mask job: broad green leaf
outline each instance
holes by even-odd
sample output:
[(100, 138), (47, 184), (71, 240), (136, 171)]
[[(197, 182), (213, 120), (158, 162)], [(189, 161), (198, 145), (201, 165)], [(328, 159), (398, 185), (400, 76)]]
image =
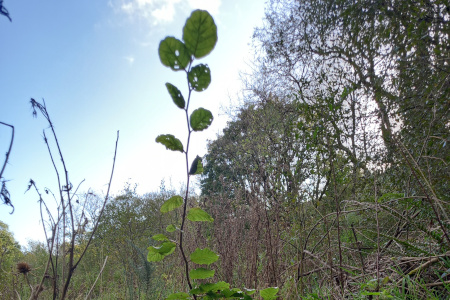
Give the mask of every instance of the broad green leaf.
[(209, 278), (214, 276), (215, 272), (214, 270), (210, 270), (203, 268), (196, 268), (198, 269), (194, 269), (189, 272), (189, 275), (191, 279), (204, 279)]
[(190, 295), (186, 293), (182, 292), (177, 292), (179, 293), (174, 293), (170, 294), (167, 298), (164, 299), (168, 300), (182, 300), (191, 299)]
[(210, 292), (215, 292), (224, 290), (229, 289), (230, 285), (227, 283), (223, 281), (221, 281), (214, 284), (212, 283), (206, 283), (202, 284), (197, 288), (200, 289), (203, 293)]
[(199, 108), (195, 110), (191, 114), (190, 118), (190, 122), (191, 126), (194, 131), (201, 131), (209, 127), (213, 121), (213, 117), (211, 112), (210, 111), (203, 108)]
[(175, 209), (182, 205), (183, 203), (184, 202), (182, 197), (180, 196), (174, 196), (169, 199), (165, 201), (163, 205), (161, 206), (160, 211), (162, 213), (166, 213)]
[(166, 231), (169, 232), (173, 232), (177, 229), (176, 228), (175, 226), (171, 224), (172, 225), (168, 225), (166, 228)]
[(190, 256), (191, 261), (197, 264), (206, 264), (208, 265), (217, 261), (219, 257), (219, 256), (209, 249), (208, 248), (202, 249), (197, 248)]
[(184, 149), (182, 144), (180, 140), (174, 137), (174, 136), (170, 134), (165, 134), (167, 135), (160, 135), (156, 138), (156, 142), (160, 143), (166, 146), (166, 148), (173, 151), (177, 151), (184, 152)]
[(191, 58), (188, 50), (183, 42), (173, 37), (167, 37), (161, 41), (159, 47), (158, 52), (159, 50), (159, 56), (162, 64), (170, 68), (175, 71), (184, 70), (189, 65)]
[(163, 234), (157, 234), (153, 236), (152, 235), (152, 239), (156, 240), (157, 241), (169, 241), (169, 239)]
[(183, 39), (185, 43), (186, 47), (194, 57), (199, 58), (203, 57), (210, 53), (213, 49), (217, 41), (217, 28), (211, 15), (207, 11), (201, 10), (195, 10), (187, 20), (185, 25), (183, 29)]
[(211, 82), (211, 74), (210, 70), (208, 66), (203, 64), (199, 64), (191, 69), (188, 74), (188, 78), (190, 86), (196, 91), (199, 92), (206, 90)]
[(184, 109), (185, 107), (185, 101), (183, 96), (179, 89), (175, 86), (169, 83), (165, 83), (166, 87), (173, 101), (179, 108)]
[(164, 255), (168, 255), (172, 253), (175, 249), (176, 245), (174, 242), (164, 242), (158, 247), (153, 247), (155, 250), (157, 252)]
[(234, 289), (226, 289), (222, 291), (222, 295), (227, 299), (230, 298), (235, 298), (240, 297), (238, 298), (244, 297), (244, 293), (240, 290), (236, 288), (232, 288)]
[(203, 166), (201, 157), (197, 156), (192, 163), (189, 173), (191, 175), (195, 175), (202, 174), (203, 172)]
[(147, 248), (149, 250), (148, 254), (147, 259), (150, 262), (154, 262), (161, 261), (165, 256), (169, 255), (174, 252), (176, 245), (175, 243), (171, 242), (164, 242), (158, 247), (151, 246)]
[(157, 250), (155, 250), (153, 246), (149, 246), (151, 247), (148, 247), (149, 253), (148, 251), (147, 260), (150, 262), (156, 262), (160, 261), (164, 259), (165, 255), (163, 255), (157, 252)]
[(188, 211), (187, 218), (191, 221), (202, 221), (213, 222), (214, 220), (209, 214), (200, 208), (192, 208)]
[(260, 296), (265, 300), (272, 300), (277, 298), (276, 294), (278, 293), (278, 287), (270, 287), (260, 291)]
[(223, 281), (222, 281), (215, 283), (211, 289), (209, 290), (214, 291), (229, 289), (230, 285), (227, 283)]

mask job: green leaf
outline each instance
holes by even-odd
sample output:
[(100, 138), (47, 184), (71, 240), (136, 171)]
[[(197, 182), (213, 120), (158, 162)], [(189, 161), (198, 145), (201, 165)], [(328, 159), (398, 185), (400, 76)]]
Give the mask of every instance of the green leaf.
[(191, 261), (197, 264), (206, 264), (208, 265), (213, 263), (217, 261), (219, 257), (219, 256), (209, 249), (208, 248), (202, 249), (197, 248), (190, 256)]
[(183, 39), (185, 43), (187, 48), (190, 52), (196, 58), (200, 58), (205, 56), (211, 52), (215, 46), (217, 39), (217, 28), (211, 15), (207, 11), (201, 10), (195, 10), (187, 20), (185, 25), (183, 29)]
[(157, 241), (169, 241), (169, 239), (163, 234), (157, 234), (153, 236), (152, 235), (152, 239), (156, 240)]
[(209, 127), (213, 121), (213, 117), (211, 112), (210, 111), (203, 108), (199, 108), (195, 110), (194, 110), (190, 117), (190, 122), (191, 126), (194, 131), (201, 131)]
[(167, 135), (160, 135), (156, 138), (156, 142), (160, 143), (166, 146), (166, 148), (173, 151), (177, 151), (184, 152), (184, 149), (182, 144), (180, 140), (174, 137), (174, 136), (170, 134), (165, 134)]
[(173, 232), (177, 229), (176, 228), (175, 226), (171, 224), (172, 225), (168, 225), (166, 228), (166, 231), (169, 232)]
[(198, 156), (197, 156), (192, 163), (189, 173), (191, 175), (196, 175), (201, 174), (203, 173), (203, 169), (202, 158)]
[(182, 292), (177, 292), (179, 293), (173, 293), (169, 295), (166, 299), (167, 300), (182, 300), (191, 299), (190, 295), (186, 293)]
[(212, 291), (215, 292), (221, 290), (229, 289), (230, 285), (227, 283), (223, 281), (222, 281), (215, 283), (208, 287), (209, 288), (208, 291)]
[(188, 211), (187, 218), (191, 221), (202, 221), (213, 222), (214, 220), (209, 214), (200, 208), (192, 208)]
[(199, 64), (191, 69), (188, 74), (188, 78), (190, 86), (196, 91), (199, 92), (206, 90), (211, 82), (211, 74), (210, 70), (208, 66), (203, 64)]
[(240, 290), (236, 288), (234, 288), (230, 290), (224, 290), (222, 291), (222, 295), (227, 299), (231, 298), (235, 298), (239, 297), (240, 300), (243, 296), (244, 298), (244, 293)]
[[(190, 290), (191, 295), (192, 294), (197, 294), (212, 293), (210, 292), (216, 293), (217, 291), (221, 291), (229, 289), (229, 284), (223, 281), (221, 281), (214, 284), (215, 283), (204, 283), (200, 285), (196, 288)], [(217, 295), (219, 294), (214, 294)]]
[(215, 272), (214, 270), (210, 270), (203, 268), (196, 268), (198, 269), (194, 269), (189, 272), (189, 275), (191, 279), (204, 279), (209, 278), (214, 276)]
[(147, 260), (150, 262), (154, 262), (161, 261), (165, 256), (169, 255), (174, 252), (176, 245), (175, 243), (171, 242), (164, 242), (158, 247), (151, 246), (147, 248), (149, 252), (148, 253)]
[(182, 197), (180, 196), (174, 196), (169, 199), (165, 201), (163, 205), (161, 206), (160, 211), (162, 213), (166, 213), (175, 209), (182, 205), (183, 203), (184, 202)]
[(272, 300), (277, 298), (276, 294), (277, 294), (279, 289), (276, 287), (270, 287), (260, 291), (260, 296), (265, 300)]
[(244, 290), (247, 295), (251, 295), (255, 293), (256, 291), (256, 289), (250, 289), (244, 288)]
[(183, 96), (179, 89), (175, 86), (169, 83), (165, 83), (166, 87), (173, 101), (179, 108), (184, 109), (185, 107), (185, 101)]
[(190, 294), (195, 295), (202, 294), (206, 293), (200, 288), (202, 287), (196, 287), (198, 288), (194, 288), (190, 290)]
[(158, 49), (161, 62), (164, 65), (171, 68), (173, 71), (185, 70), (189, 64), (191, 60), (191, 58), (188, 50), (183, 42), (173, 37), (167, 37), (161, 41)]

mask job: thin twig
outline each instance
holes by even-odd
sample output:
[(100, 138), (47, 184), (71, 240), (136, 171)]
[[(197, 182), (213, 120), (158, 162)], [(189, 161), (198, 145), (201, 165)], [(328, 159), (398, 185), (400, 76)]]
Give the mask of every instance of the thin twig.
[(3, 122), (0, 122), (0, 124), (10, 127), (12, 130), (11, 140), (10, 143), (8, 151), (7, 151), (5, 160), (2, 168), (0, 174), (0, 179), (3, 178), (3, 173), (6, 167), (11, 151), (14, 139), (14, 126), (11, 125)]
[(103, 271), (107, 261), (108, 257), (107, 255), (105, 258), (105, 260), (101, 269), (96, 279), (88, 293), (85, 298), (85, 300), (86, 300), (90, 297), (89, 296), (93, 290), (96, 284), (96, 283), (98, 280)]
[(107, 191), (103, 205), (100, 211), (99, 215), (93, 228), (92, 233), (88, 241), (84, 250), (75, 264), (73, 268), (75, 269), (83, 257), (92, 240), (93, 237), (98, 227), (99, 222), (104, 211), (107, 201), (109, 198), (110, 189), (113, 177), (116, 159), (117, 151), (119, 136), (119, 131), (117, 131), (117, 136), (113, 161), (112, 169), (109, 182), (108, 185)]

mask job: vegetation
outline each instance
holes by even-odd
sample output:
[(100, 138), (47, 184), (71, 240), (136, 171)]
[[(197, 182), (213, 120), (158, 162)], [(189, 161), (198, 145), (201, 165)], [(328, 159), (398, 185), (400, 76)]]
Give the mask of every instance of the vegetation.
[[(272, 0), (267, 3), (265, 23), (253, 33), (256, 56), (254, 73), (247, 77), (245, 97), (221, 135), (209, 142), (207, 155), (203, 158), (188, 153), (191, 134), (208, 128), (213, 119), (212, 113), (202, 108), (189, 111), (193, 91), (204, 91), (212, 80), (208, 65), (192, 63), (213, 51), (217, 38), (216, 27), (211, 16), (206, 11), (194, 11), (184, 26), (182, 41), (170, 36), (160, 42), (159, 53), (162, 64), (187, 77), (187, 100), (179, 89), (168, 82), (166, 86), (174, 104), (185, 112), (188, 137), (185, 144), (171, 134), (159, 135), (155, 141), (186, 156), (186, 185), (178, 191), (162, 182), (158, 192), (140, 195), (128, 184), (121, 194), (107, 201), (91, 193), (81, 197), (66, 178), (60, 189), (61, 200), (74, 205), (65, 212), (45, 223), (57, 244), (32, 242), (22, 251), (5, 224), (0, 223), (0, 298), (35, 298), (136, 299), (448, 299), (450, 295), (450, 188), (449, 184), (450, 80), (450, 7), (446, 1), (350, 1)], [(199, 177), (201, 192), (196, 195), (190, 187), (194, 176)], [(47, 119), (46, 105), (35, 102), (36, 106)]]

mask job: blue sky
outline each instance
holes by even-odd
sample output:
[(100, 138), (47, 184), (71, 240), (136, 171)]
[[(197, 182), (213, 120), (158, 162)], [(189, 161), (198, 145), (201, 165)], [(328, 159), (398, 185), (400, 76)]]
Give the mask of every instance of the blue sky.
[[(183, 154), (166, 151), (163, 146), (155, 143), (156, 135), (170, 133), (185, 141), (186, 135), (184, 113), (173, 104), (164, 84), (169, 81), (186, 93), (185, 76), (180, 72), (173, 72), (160, 63), (157, 51), (160, 40), (169, 35), (181, 38), (183, 25), (193, 9), (208, 9), (213, 16), (218, 27), (218, 43), (212, 53), (198, 62), (207, 63), (211, 69), (212, 83), (206, 91), (195, 93), (191, 105), (192, 110), (201, 106), (212, 111), (215, 119), (209, 130), (194, 135), (190, 152), (192, 157), (206, 154), (206, 140), (215, 138), (226, 124), (227, 119), (220, 107), (230, 107), (230, 101), (236, 100), (241, 90), (239, 73), (248, 70), (252, 60), (251, 36), (255, 27), (261, 25), (264, 12), (264, 0), (104, 0), (56, 1), (6, 0), (2, 3), (10, 12), (12, 23), (4, 16), (0, 16), (0, 121), (14, 125), (16, 133), (10, 160), (4, 173), (15, 209), (14, 214), (10, 215), (11, 208), (0, 205), (0, 220), (8, 224), (16, 239), (24, 246), (27, 239), (43, 239), (36, 193), (32, 191), (24, 193), (31, 177), (42, 190), (46, 187), (56, 191), (56, 179), (47, 150), (42, 138), (42, 130), (48, 127), (41, 115), (34, 120), (29, 102), (31, 97), (40, 100), (44, 98), (55, 127), (68, 168), (71, 182), (75, 185), (86, 179), (79, 190), (86, 191), (90, 188), (99, 193), (105, 192), (110, 173), (117, 130), (121, 131), (112, 190), (115, 195), (122, 190), (126, 182), (138, 185), (138, 193), (157, 191), (162, 178), (178, 189), (185, 179)], [(9, 145), (10, 129), (0, 125), (0, 149), (2, 162)]]

